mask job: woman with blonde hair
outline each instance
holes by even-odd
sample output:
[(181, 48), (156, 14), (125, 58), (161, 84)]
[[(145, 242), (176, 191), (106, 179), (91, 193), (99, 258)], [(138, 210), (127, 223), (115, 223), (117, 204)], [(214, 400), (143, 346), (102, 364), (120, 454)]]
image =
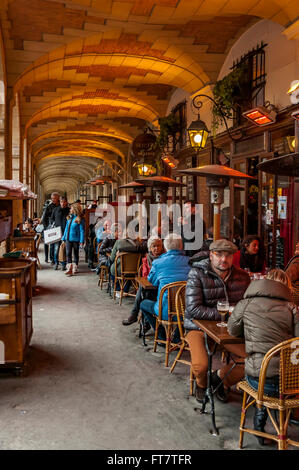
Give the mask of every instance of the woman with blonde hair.
[[(286, 273), (280, 269), (272, 269), (264, 279), (251, 282), (245, 293), (243, 299), (237, 304), (228, 321), (228, 331), (232, 336), (245, 336), (245, 347), (247, 356), (245, 360), (245, 377), (250, 386), (257, 390), (261, 365), (265, 355), (271, 348), (284, 341), (299, 336), (299, 310), (291, 301), (291, 283)], [(279, 392), (279, 356), (271, 359), (267, 370), (264, 391), (265, 395), (277, 397)], [(265, 408), (260, 409), (256, 408), (254, 419), (254, 429), (264, 432), (267, 417), (267, 412)], [(264, 438), (258, 437), (259, 444), (264, 445)]]
[[(70, 275), (76, 274), (78, 272), (79, 254), (79, 247), (83, 247), (84, 241), (84, 220), (83, 216), (82, 207), (79, 203), (73, 203), (71, 206), (69, 215), (67, 218), (67, 222), (63, 236), (61, 240), (66, 242), (67, 269), (65, 274)], [(72, 253), (74, 253), (74, 257), (75, 263), (72, 263)]]

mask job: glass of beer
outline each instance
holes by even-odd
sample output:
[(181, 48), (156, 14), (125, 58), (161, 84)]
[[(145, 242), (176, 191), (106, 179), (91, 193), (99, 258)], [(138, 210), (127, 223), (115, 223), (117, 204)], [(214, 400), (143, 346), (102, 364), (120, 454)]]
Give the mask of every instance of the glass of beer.
[(226, 321), (225, 323), (224, 320), (226, 315), (228, 315), (229, 311), (229, 302), (225, 301), (218, 301), (217, 304), (217, 308), (218, 312), (221, 316), (221, 323), (217, 323), (217, 326), (220, 327), (226, 327), (227, 325)]

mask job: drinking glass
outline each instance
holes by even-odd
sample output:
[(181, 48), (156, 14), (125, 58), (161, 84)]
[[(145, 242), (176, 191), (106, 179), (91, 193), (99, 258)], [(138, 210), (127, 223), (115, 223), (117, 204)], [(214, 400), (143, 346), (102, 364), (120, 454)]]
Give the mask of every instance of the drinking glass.
[(221, 323), (217, 323), (217, 326), (220, 327), (226, 327), (228, 323), (224, 322), (225, 317), (229, 312), (229, 302), (225, 301), (218, 301), (217, 304), (217, 308), (218, 312), (221, 316)]

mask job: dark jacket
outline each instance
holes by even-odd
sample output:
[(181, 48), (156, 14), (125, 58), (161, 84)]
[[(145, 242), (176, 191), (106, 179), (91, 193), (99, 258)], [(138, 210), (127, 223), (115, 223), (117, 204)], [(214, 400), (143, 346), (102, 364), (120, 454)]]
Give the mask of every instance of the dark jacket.
[[(245, 341), (246, 353), (250, 356), (245, 359), (245, 374), (255, 377), (259, 376), (262, 361), (266, 353), (273, 347), (278, 344), (295, 336), (299, 336), (299, 312), (296, 306), (290, 302), (291, 296), (289, 289), (283, 284), (277, 281), (267, 279), (252, 281), (244, 295), (244, 299), (239, 302), (230, 316), (228, 323), (228, 330), (231, 335), (236, 336), (245, 336)], [(270, 362), (267, 371), (267, 377), (272, 377), (279, 374), (279, 357), (274, 357)]]
[(50, 228), (52, 214), (55, 208), (60, 207), (58, 204), (57, 207), (54, 203), (50, 203), (45, 209), (42, 216), (41, 222), (44, 226), (45, 229)]
[(107, 257), (107, 253), (111, 253), (113, 248), (116, 241), (116, 239), (110, 236), (106, 238), (105, 238), (101, 244), (100, 248), (99, 249), (99, 255), (103, 255), (106, 257)]
[(250, 282), (249, 275), (244, 271), (232, 265), (230, 274), (225, 282), (212, 269), (209, 258), (199, 258), (199, 262), (195, 257), (191, 262), (192, 267), (189, 273), (186, 289), (186, 305), (184, 325), (187, 330), (200, 329), (193, 323), (192, 319), (215, 320), (220, 320), (221, 318), (217, 310), (217, 302), (223, 300), (227, 300), (231, 305), (235, 305), (242, 297)]
[(57, 227), (61, 227), (61, 231), (63, 235), (66, 226), (68, 213), (69, 215), (70, 208), (68, 207), (63, 208), (59, 205), (60, 206), (55, 207), (50, 218), (50, 223), (55, 225), (53, 226)]

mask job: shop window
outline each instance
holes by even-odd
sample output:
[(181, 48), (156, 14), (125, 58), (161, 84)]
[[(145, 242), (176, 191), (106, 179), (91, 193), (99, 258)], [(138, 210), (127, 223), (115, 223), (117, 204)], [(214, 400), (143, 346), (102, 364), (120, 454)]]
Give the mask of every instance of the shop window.
[(186, 100), (177, 104), (172, 110), (172, 112), (177, 119), (179, 126), (179, 130), (175, 136), (171, 136), (173, 153), (175, 154), (187, 145), (187, 114), (186, 116), (187, 109)]
[(291, 153), (295, 151), (295, 143), (294, 126), (291, 126), (287, 128), (280, 129), (272, 133), (271, 132), (272, 148), (275, 156), (280, 156), (285, 155)]
[(242, 113), (249, 109), (257, 106), (264, 105), (265, 99), (266, 71), (265, 73), (265, 48), (267, 44), (262, 43), (247, 53), (234, 63), (232, 68), (233, 70), (237, 68), (245, 67), (246, 73), (248, 73), (248, 98), (242, 102), (239, 103), (234, 115), (234, 125), (240, 125), (244, 120)]

